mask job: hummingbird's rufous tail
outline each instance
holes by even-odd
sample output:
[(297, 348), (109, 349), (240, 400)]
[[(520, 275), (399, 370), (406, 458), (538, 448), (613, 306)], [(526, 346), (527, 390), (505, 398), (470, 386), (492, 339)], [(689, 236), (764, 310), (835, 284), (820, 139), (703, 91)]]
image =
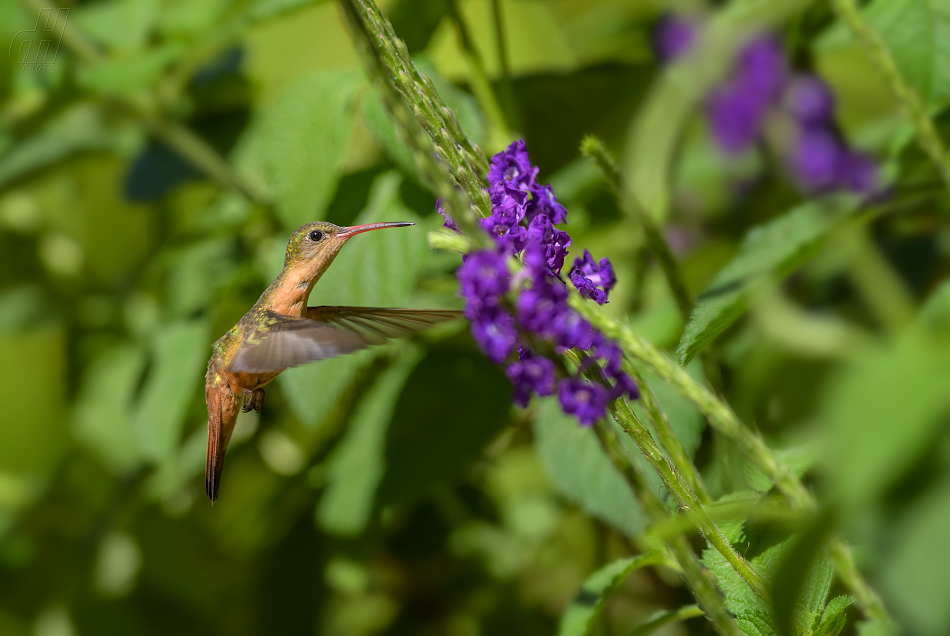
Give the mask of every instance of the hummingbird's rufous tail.
[(213, 504), (217, 500), (220, 485), (226, 450), (237, 419), (237, 407), (235, 397), (228, 386), (217, 388), (207, 385), (206, 390), (206, 399), (209, 417), (208, 424), (208, 441), (206, 463), (206, 493)]

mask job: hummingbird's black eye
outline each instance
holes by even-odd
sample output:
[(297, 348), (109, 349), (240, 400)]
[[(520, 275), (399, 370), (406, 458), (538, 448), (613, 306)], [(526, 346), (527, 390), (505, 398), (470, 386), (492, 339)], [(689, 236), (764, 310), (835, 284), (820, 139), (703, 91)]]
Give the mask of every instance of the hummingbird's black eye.
[(313, 230), (309, 235), (309, 239), (314, 242), (319, 242), (324, 237), (324, 233), (319, 230)]

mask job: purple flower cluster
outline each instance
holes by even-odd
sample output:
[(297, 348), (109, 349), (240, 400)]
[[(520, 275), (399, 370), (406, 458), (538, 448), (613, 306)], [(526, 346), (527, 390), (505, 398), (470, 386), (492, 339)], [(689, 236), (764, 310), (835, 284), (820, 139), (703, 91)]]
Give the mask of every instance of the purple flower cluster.
[[(765, 34), (751, 40), (739, 51), (731, 75), (710, 93), (706, 102), (706, 112), (712, 136), (726, 154), (737, 154), (762, 141), (773, 142), (791, 174), (804, 191), (812, 193), (845, 190), (865, 195), (875, 195), (880, 188), (873, 159), (849, 147), (834, 119), (834, 97), (826, 84), (814, 75), (790, 71), (780, 40), (773, 35)], [(698, 21), (684, 17), (666, 16), (657, 24), (654, 40), (658, 56), (665, 60), (671, 60), (686, 53), (695, 41)], [(775, 128), (791, 130), (778, 141), (767, 137), (766, 130), (770, 122), (780, 123)]]
[[(531, 165), (524, 141), (518, 141), (493, 157), (488, 177), (492, 214), (479, 223), (495, 240), (495, 248), (466, 254), (457, 273), (462, 297), (466, 300), (465, 315), (471, 321), (472, 335), (483, 352), (495, 363), (506, 366), (506, 374), (514, 387), (514, 401), (525, 407), (533, 394), (545, 396), (557, 393), (563, 410), (577, 417), (582, 424), (590, 425), (605, 414), (608, 402), (625, 395), (635, 399), (639, 395), (636, 385), (621, 369), (622, 352), (619, 347), (596, 330), (567, 305), (568, 292), (561, 274), (572, 238), (555, 225), (566, 222), (567, 210), (557, 201), (550, 186), (536, 183), (538, 168)], [(577, 258), (569, 273), (570, 280), (583, 296), (604, 304), (616, 281), (612, 266), (606, 257), (597, 263), (586, 249), (582, 258)], [(554, 362), (532, 350), (527, 341), (546, 343), (556, 352), (577, 349), (589, 353), (585, 365), (600, 363), (606, 383), (591, 383), (582, 378), (583, 368), (573, 375), (558, 374)], [(521, 259), (525, 268), (514, 277), (508, 268), (508, 259), (514, 256)], [(437, 208), (449, 227), (456, 227), (437, 201)], [(512, 291), (518, 296), (512, 304), (507, 298)]]

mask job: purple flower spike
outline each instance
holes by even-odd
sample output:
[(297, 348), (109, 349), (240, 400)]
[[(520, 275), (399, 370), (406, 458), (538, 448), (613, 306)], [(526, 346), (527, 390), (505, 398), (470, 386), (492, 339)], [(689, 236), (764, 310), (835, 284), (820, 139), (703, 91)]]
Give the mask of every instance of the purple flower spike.
[(575, 415), (583, 426), (592, 426), (597, 420), (605, 415), (609, 396), (605, 387), (592, 385), (580, 378), (569, 378), (561, 381), (558, 387), (560, 405), (565, 413)]
[(460, 286), (460, 293), (466, 300), (466, 316), (473, 320), (482, 308), (496, 306), (500, 297), (507, 293), (510, 286), (511, 277), (507, 267), (507, 261), (505, 255), (492, 251), (480, 251), (468, 255), (463, 259), (463, 263), (456, 273)]
[(500, 246), (508, 248), (510, 252), (517, 252), (524, 248), (525, 241), (527, 237), (527, 229), (520, 224), (525, 215), (525, 204), (528, 194), (517, 189), (508, 181), (502, 181), (490, 186), (490, 197), (492, 204), (492, 213), (488, 218), (480, 220), (480, 225), (494, 237)]
[(783, 49), (780, 42), (773, 35), (765, 35), (754, 39), (747, 43), (739, 53), (737, 63), (738, 79), (748, 93), (750, 98), (766, 103), (772, 101), (778, 94), (785, 81), (787, 70)]
[(842, 168), (847, 158), (847, 150), (834, 133), (822, 128), (805, 128), (801, 130), (791, 158), (791, 166), (795, 175), (805, 189), (813, 192), (827, 190), (834, 187), (839, 183)]
[[(514, 388), (513, 400), (522, 407), (526, 407), (533, 392), (541, 396), (551, 395), (554, 391), (555, 383), (555, 368), (552, 361), (544, 357), (529, 355), (509, 365), (505, 371)], [(520, 356), (522, 350), (518, 349)]]
[(820, 79), (813, 75), (796, 75), (785, 90), (783, 100), (789, 113), (801, 124), (831, 124), (834, 112), (834, 98), (828, 86)]
[(563, 267), (565, 257), (568, 253), (568, 248), (571, 244), (571, 238), (567, 233), (555, 228), (547, 216), (539, 215), (534, 218), (529, 225), (527, 232), (527, 247), (525, 253), (525, 261), (536, 273), (542, 271), (541, 264), (554, 275), (559, 276)]
[(524, 140), (515, 141), (504, 151), (492, 156), (488, 177), (489, 184), (493, 186), (504, 181), (512, 182), (515, 188), (527, 190), (529, 186), (534, 185), (538, 169), (531, 165), (526, 148), (526, 144)]
[(741, 84), (733, 83), (722, 87), (713, 92), (707, 103), (706, 110), (712, 134), (717, 143), (723, 151), (729, 154), (738, 154), (749, 148), (759, 138), (767, 106), (757, 98), (749, 95)]
[(457, 232), (461, 232), (459, 227), (444, 208), (443, 198), (439, 197), (436, 202), (436, 207), (437, 211), (442, 217), (444, 221), (443, 227), (451, 229)]
[(491, 309), (483, 309), (471, 324), (473, 338), (490, 360), (497, 364), (502, 364), (515, 349), (517, 336), (514, 321), (511, 315), (504, 309), (497, 306)]
[(598, 264), (586, 249), (582, 257), (576, 258), (570, 273), (571, 282), (583, 297), (592, 299), (599, 304), (606, 304), (609, 293), (617, 282), (610, 260), (605, 257)]
[(696, 24), (684, 17), (671, 14), (667, 14), (658, 21), (653, 32), (653, 46), (658, 58), (665, 62), (673, 61), (688, 52), (695, 42), (697, 28)]

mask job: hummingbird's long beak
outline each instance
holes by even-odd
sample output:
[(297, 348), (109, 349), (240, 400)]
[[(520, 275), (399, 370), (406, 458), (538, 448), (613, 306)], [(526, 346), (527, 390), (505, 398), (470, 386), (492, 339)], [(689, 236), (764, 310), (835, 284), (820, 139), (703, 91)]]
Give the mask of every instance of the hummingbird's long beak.
[(378, 229), (393, 227), (402, 227), (415, 225), (414, 223), (408, 222), (382, 222), (380, 223), (373, 223), (346, 227), (336, 234), (337, 238), (348, 238), (357, 234)]

